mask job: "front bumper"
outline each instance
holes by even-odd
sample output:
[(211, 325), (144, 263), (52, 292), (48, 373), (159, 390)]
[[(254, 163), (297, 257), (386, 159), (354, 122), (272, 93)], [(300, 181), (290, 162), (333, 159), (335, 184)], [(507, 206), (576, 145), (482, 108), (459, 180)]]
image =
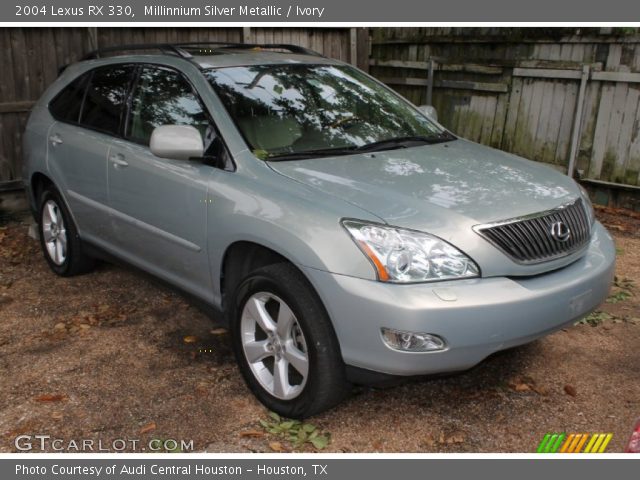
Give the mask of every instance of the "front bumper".
[[(309, 268), (303, 269), (318, 292), (333, 322), (345, 363), (350, 366), (391, 375), (415, 375), (457, 371), (472, 367), (494, 352), (529, 342), (575, 322), (595, 309), (607, 296), (614, 276), (615, 248), (611, 237), (601, 224), (596, 222), (591, 242), (584, 256), (570, 265), (552, 272), (532, 277), (496, 277), (423, 284), (397, 285), (333, 274)], [(382, 342), (380, 327), (435, 334), (446, 340), (448, 347), (445, 351), (421, 353), (402, 352), (391, 349)]]

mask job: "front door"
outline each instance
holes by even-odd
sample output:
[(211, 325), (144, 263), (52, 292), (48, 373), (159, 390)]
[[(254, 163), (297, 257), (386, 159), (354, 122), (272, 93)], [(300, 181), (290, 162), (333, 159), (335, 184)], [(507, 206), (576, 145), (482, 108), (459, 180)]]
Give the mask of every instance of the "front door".
[(163, 67), (145, 66), (141, 70), (132, 94), (130, 111), (123, 139), (114, 141), (108, 160), (109, 200), (112, 214), (111, 243), (128, 260), (202, 298), (210, 300), (212, 291), (206, 247), (207, 222), (208, 184), (216, 169), (199, 161), (172, 160), (154, 156), (149, 149), (149, 141), (154, 128), (163, 125), (193, 125), (204, 134), (209, 126), (208, 116), (191, 86), (180, 73)]

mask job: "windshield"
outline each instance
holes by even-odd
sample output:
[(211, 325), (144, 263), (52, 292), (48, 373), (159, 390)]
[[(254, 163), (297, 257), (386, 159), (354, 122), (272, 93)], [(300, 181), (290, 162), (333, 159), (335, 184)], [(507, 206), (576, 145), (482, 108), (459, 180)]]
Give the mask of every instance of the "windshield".
[[(218, 68), (205, 71), (206, 76), (256, 156), (265, 159), (290, 158), (298, 154), (313, 153), (325, 155), (347, 153), (372, 147), (381, 150), (422, 143), (451, 140), (452, 136), (426, 118), (395, 93), (374, 81), (356, 69), (346, 66), (297, 64), (277, 64)], [(410, 142), (401, 145), (401, 139)]]

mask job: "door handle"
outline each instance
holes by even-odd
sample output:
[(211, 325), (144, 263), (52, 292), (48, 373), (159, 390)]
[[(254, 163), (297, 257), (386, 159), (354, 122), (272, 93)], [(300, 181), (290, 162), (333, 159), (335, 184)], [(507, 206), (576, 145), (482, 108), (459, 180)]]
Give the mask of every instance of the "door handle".
[(115, 165), (113, 166), (117, 168), (120, 167), (126, 167), (130, 164), (126, 161), (124, 155), (120, 154), (115, 154), (110, 156), (110, 161)]
[(63, 143), (63, 141), (61, 137), (57, 134), (54, 134), (49, 137), (49, 139), (50, 141), (54, 147), (58, 145)]

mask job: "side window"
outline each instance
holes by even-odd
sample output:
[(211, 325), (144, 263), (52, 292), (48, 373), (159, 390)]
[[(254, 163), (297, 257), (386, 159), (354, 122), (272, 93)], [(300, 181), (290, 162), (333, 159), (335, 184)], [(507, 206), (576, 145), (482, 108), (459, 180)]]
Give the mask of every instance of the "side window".
[(74, 123), (78, 122), (83, 100), (90, 75), (90, 73), (86, 73), (73, 81), (59, 93), (49, 104), (49, 109), (52, 115), (56, 120)]
[(119, 65), (99, 68), (94, 70), (87, 92), (81, 114), (80, 123), (84, 126), (111, 134), (119, 133), (120, 121), (126, 101), (127, 93), (133, 74), (133, 67)]
[(161, 68), (146, 67), (141, 70), (139, 78), (133, 93), (131, 111), (126, 132), (126, 136), (132, 140), (148, 146), (154, 128), (163, 125), (192, 125), (199, 130), (203, 138), (206, 138), (209, 120), (198, 99), (188, 82), (177, 72)]

